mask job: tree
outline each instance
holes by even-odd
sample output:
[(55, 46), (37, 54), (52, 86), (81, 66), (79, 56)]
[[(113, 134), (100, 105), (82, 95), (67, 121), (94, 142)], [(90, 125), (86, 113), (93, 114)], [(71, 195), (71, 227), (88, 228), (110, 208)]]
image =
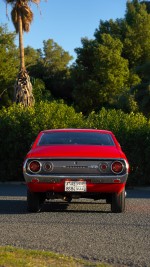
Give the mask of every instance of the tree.
[(123, 43), (124, 44), (123, 55), (123, 56), (129, 60), (130, 68), (134, 68), (138, 66), (142, 65), (148, 60), (150, 60), (150, 14), (148, 14), (147, 9), (145, 4), (141, 4), (138, 0), (134, 0), (131, 2), (127, 2), (127, 8), (125, 16), (126, 24), (127, 24), (125, 36)]
[(70, 97), (70, 76), (69, 63), (72, 59), (72, 55), (71, 57), (68, 52), (67, 52), (52, 39), (48, 39), (43, 41), (43, 48), (42, 50), (38, 50), (39, 56), (39, 57), (35, 65), (30, 67), (30, 73), (35, 77), (43, 80), (45, 84), (47, 90), (51, 91), (52, 95), (55, 97), (59, 98), (63, 98), (65, 99)]
[(57, 71), (62, 71), (66, 70), (67, 67), (69, 63), (69, 61), (73, 59), (73, 57), (69, 55), (69, 53), (63, 50), (63, 48), (56, 43), (53, 39), (48, 39), (47, 41), (43, 41), (43, 55), (44, 65), (47, 69), (49, 74), (50, 72), (52, 76), (53, 73), (59, 72)]
[(143, 1), (139, 3), (144, 4), (146, 5), (147, 12), (150, 13), (150, 1)]
[(120, 40), (116, 38), (115, 39), (108, 34), (101, 34), (101, 43), (99, 43), (95, 40), (82, 39), (82, 43), (83, 47), (76, 49), (77, 55), (76, 66), (75, 64), (74, 71), (75, 86), (74, 93), (74, 102), (85, 114), (93, 110), (97, 111), (103, 106), (113, 106), (116, 102), (119, 96), (123, 93), (129, 89), (129, 76), (128, 61), (121, 56), (123, 46)]
[(132, 1), (127, 3), (127, 8), (125, 16), (126, 22), (128, 26), (126, 30), (126, 35), (124, 41), (124, 51), (123, 53), (125, 57), (129, 59), (130, 68), (136, 72), (140, 78), (140, 83), (132, 88), (131, 87), (131, 92), (134, 96), (139, 106), (139, 110), (143, 112), (146, 116), (150, 114), (150, 73), (149, 69), (150, 65), (150, 11), (149, 13), (150, 1), (143, 1), (141, 2), (137, 0)]
[(1, 27), (0, 25), (0, 107), (4, 106), (2, 105), (8, 106), (11, 104), (14, 96), (12, 90), (15, 78), (16, 77), (19, 64), (18, 53), (18, 49), (17, 49), (15, 44), (14, 43), (15, 37), (15, 33), (9, 33), (6, 25), (2, 25)]
[[(136, 108), (136, 101), (139, 106), (139, 110), (143, 112), (147, 115), (150, 111), (149, 107), (150, 105), (150, 80), (147, 74), (149, 69), (150, 55), (150, 1), (129, 0), (131, 1), (127, 1), (125, 17), (121, 19), (105, 21), (100, 21), (99, 27), (95, 33), (96, 40), (100, 43), (102, 42), (102, 37), (103, 33), (109, 34), (114, 38), (119, 38), (123, 45), (122, 54), (121, 54), (123, 58), (128, 60), (129, 64), (130, 77), (129, 82), (130, 92), (123, 94), (119, 99), (118, 106), (120, 106), (121, 102), (128, 103), (126, 106), (134, 107), (133, 110), (137, 109)], [(127, 108), (124, 109), (127, 110)]]
[(139, 110), (145, 114), (143, 115), (149, 116), (150, 114), (150, 61), (148, 62), (146, 62), (142, 65), (141, 65), (136, 68), (136, 71), (141, 78), (141, 83), (136, 86), (132, 88), (132, 92), (134, 95), (137, 102), (139, 106)]
[(34, 68), (34, 65), (35, 67), (40, 58), (40, 51), (39, 49), (35, 49), (29, 46), (28, 46), (24, 48), (25, 62), (26, 67), (29, 71), (30, 73), (30, 69)]
[(32, 85), (30, 81), (30, 78), (25, 67), (24, 51), (23, 38), (23, 31), (28, 32), (30, 29), (30, 25), (33, 19), (33, 14), (28, 4), (30, 2), (37, 4), (41, 1), (39, 0), (5, 0), (7, 4), (11, 4), (12, 6), (11, 17), (16, 31), (19, 35), (19, 40), (20, 60), (20, 69), (15, 85), (15, 100), (17, 103), (21, 103), (25, 106), (32, 106), (34, 103), (34, 98), (32, 92)]
[(110, 34), (112, 37), (120, 39), (122, 42), (124, 39), (125, 35), (126, 23), (124, 19), (116, 19), (115, 21), (111, 19), (110, 20), (106, 21), (108, 20), (104, 21), (100, 20), (100, 22), (99, 26), (95, 31), (94, 35), (96, 39), (100, 44), (102, 40), (101, 38), (102, 34)]

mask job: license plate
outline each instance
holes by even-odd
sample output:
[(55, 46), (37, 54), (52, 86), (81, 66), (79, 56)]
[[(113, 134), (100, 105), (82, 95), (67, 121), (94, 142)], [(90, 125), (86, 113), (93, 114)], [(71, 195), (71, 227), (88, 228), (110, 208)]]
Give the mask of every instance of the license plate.
[(86, 181), (65, 181), (65, 191), (70, 192), (86, 192)]

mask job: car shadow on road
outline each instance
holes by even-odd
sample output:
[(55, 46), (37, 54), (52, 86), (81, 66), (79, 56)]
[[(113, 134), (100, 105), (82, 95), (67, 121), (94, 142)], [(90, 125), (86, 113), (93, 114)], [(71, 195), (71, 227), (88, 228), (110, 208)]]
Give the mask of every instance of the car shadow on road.
[[(56, 213), (54, 212), (60, 213), (64, 212), (71, 213), (108, 213), (112, 212), (105, 206), (109, 207), (109, 205), (103, 204), (102, 205), (98, 203), (97, 204), (90, 202), (82, 203), (84, 202), (73, 203), (69, 203), (61, 201), (59, 202), (45, 202), (42, 206), (40, 213), (45, 212), (49, 212)], [(13, 199), (9, 200), (3, 199), (5, 200), (0, 200), (0, 212), (1, 216), (3, 214), (30, 214), (27, 210), (27, 204), (26, 200), (22, 199), (23, 200), (17, 199), (19, 200)]]
[(43, 206), (41, 210), (41, 212), (59, 212), (76, 213), (109, 213), (111, 212), (109, 208), (110, 205), (106, 204), (107, 203), (103, 203), (87, 202), (88, 201), (84, 202), (85, 201), (79, 202), (81, 201), (68, 203), (66, 202), (61, 201), (59, 202), (46, 202)]
[(20, 200), (0, 200), (0, 214), (22, 214), (27, 213), (27, 209), (26, 200), (22, 200), (18, 199)]

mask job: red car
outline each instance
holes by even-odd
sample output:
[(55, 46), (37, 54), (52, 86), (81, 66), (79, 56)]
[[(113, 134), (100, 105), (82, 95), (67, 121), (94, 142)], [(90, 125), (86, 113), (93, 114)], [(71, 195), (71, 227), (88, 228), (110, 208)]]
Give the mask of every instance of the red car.
[(24, 176), (27, 186), (27, 203), (28, 211), (33, 212), (38, 212), (46, 199), (62, 199), (69, 202), (74, 198), (87, 198), (96, 200), (101, 199), (106, 199), (106, 203), (111, 204), (111, 212), (123, 212), (125, 209), (125, 187), (128, 175), (129, 169), (128, 161), (113, 133), (106, 130), (84, 129), (54, 129), (52, 130), (45, 130), (39, 133), (25, 159), (23, 169)]

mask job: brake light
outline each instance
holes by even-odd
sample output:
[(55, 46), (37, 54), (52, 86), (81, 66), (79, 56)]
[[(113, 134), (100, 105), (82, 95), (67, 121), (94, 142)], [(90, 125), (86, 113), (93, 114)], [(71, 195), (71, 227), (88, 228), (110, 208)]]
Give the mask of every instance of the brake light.
[(36, 160), (32, 161), (28, 164), (30, 165), (28, 166), (30, 171), (34, 173), (38, 173), (41, 169), (41, 165), (39, 161), (34, 161)]
[(116, 161), (112, 163), (111, 168), (112, 172), (116, 173), (117, 174), (121, 173), (122, 172), (124, 167), (122, 163), (123, 162), (117, 161)]

